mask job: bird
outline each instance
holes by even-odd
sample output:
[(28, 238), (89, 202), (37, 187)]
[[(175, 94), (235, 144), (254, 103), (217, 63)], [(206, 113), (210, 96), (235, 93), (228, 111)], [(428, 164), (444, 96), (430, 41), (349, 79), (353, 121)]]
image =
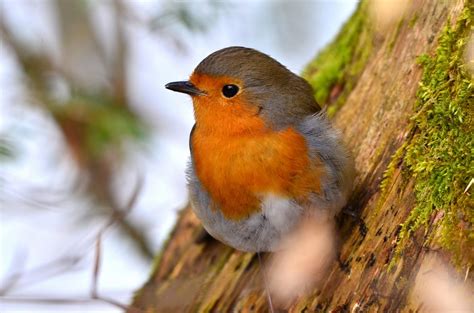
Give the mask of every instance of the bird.
[(175, 81), (165, 85), (166, 89), (190, 95), (192, 99), (195, 121), (189, 140), (191, 159), (187, 169), (188, 188), (192, 208), (208, 233), (218, 240), (238, 250), (249, 252), (271, 252), (280, 250), (285, 237), (294, 232), (298, 225), (309, 219), (330, 219), (337, 215), (347, 203), (352, 189), (354, 174), (354, 167), (352, 157), (342, 141), (340, 132), (333, 127), (325, 112), (316, 101), (311, 84), (268, 55), (251, 48), (232, 46), (214, 52), (200, 62), (186, 81)]

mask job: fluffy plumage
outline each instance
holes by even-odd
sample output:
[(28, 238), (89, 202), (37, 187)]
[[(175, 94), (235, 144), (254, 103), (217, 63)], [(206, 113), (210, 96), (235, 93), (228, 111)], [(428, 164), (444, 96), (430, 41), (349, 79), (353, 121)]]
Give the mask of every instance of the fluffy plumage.
[[(270, 193), (259, 193), (259, 207), (248, 212), (246, 216), (236, 219), (228, 218), (212, 198), (197, 176), (193, 161), (188, 168), (188, 176), (191, 201), (194, 210), (208, 232), (217, 239), (239, 250), (256, 252), (261, 251), (273, 251), (278, 249), (281, 239), (295, 228), (304, 217), (315, 218), (323, 217), (329, 218), (337, 214), (346, 203), (352, 189), (353, 169), (351, 161), (347, 152), (341, 144), (339, 134), (332, 128), (324, 113), (315, 115), (306, 117), (297, 127), (305, 139), (308, 149), (308, 154), (312, 160), (321, 160), (322, 171), (324, 175), (320, 176), (320, 187), (308, 193), (306, 198), (302, 201), (295, 197)], [(255, 174), (266, 175), (264, 171)], [(238, 202), (238, 196), (231, 198)], [(258, 153), (253, 157), (258, 158)]]
[[(208, 232), (216, 238), (239, 250), (252, 251), (270, 251), (278, 249), (282, 238), (291, 231), (305, 218), (325, 218), (334, 216), (346, 203), (352, 187), (353, 166), (337, 132), (332, 127), (314, 99), (311, 87), (305, 80), (294, 74), (269, 56), (252, 49), (240, 47), (231, 47), (214, 52), (200, 63), (191, 76), (189, 82), (174, 84), (169, 89), (192, 94), (196, 123), (190, 137), (191, 161), (188, 169), (189, 185), (192, 206)], [(234, 97), (225, 97), (222, 92), (223, 87), (230, 84), (238, 86), (239, 91)]]

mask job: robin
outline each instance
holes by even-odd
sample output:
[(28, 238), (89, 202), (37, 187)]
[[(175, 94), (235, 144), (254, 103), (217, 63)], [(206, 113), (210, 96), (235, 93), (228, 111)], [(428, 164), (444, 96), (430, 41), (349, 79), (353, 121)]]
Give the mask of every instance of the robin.
[(303, 79), (269, 56), (253, 49), (242, 47), (228, 47), (212, 53), (198, 65), (188, 80), (168, 83), (165, 88), (192, 96), (195, 119), (195, 124), (190, 135), (191, 160), (187, 173), (192, 207), (208, 232), (217, 239), (239, 250), (254, 252), (274, 251), (279, 249), (284, 238), (306, 219), (316, 219), (333, 217), (345, 206), (352, 188), (353, 176), (353, 165), (339, 135), (315, 100), (311, 86)]

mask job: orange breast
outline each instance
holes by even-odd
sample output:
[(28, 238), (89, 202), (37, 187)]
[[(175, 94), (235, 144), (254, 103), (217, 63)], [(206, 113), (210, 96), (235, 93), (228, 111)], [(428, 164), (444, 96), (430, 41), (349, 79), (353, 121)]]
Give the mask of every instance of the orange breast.
[(312, 192), (320, 193), (320, 181), (323, 170), (319, 160), (309, 160), (308, 149), (304, 137), (291, 128), (276, 132), (257, 127), (252, 132), (235, 134), (203, 130), (197, 124), (191, 142), (193, 150), (193, 159), (197, 176), (223, 214), (228, 218), (238, 220), (246, 217), (256, 211), (260, 210), (260, 200), (266, 193), (272, 193), (280, 196), (291, 197), (303, 202), (307, 200), (308, 195)]

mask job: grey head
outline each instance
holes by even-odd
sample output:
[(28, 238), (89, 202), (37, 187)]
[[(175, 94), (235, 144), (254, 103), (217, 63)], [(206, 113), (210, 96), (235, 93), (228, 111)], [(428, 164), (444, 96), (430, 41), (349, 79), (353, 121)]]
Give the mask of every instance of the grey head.
[(235, 77), (243, 82), (242, 91), (250, 103), (257, 106), (263, 119), (272, 129), (279, 129), (298, 124), (304, 117), (315, 113), (321, 110), (314, 98), (312, 89), (307, 81), (290, 71), (276, 60), (265, 54), (250, 48), (234, 46), (221, 49), (211, 54), (202, 61), (196, 68), (194, 73), (215, 76)]

